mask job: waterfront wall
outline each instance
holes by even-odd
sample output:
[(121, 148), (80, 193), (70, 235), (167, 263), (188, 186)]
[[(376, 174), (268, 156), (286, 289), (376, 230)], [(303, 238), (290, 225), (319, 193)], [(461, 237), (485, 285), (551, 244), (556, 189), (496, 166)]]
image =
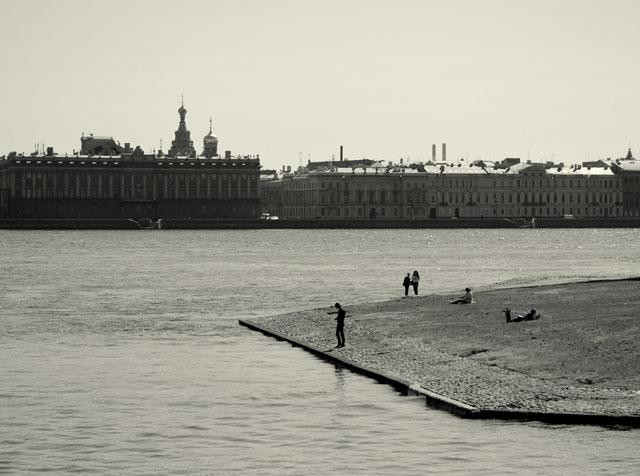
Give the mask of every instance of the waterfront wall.
[[(511, 228), (532, 228), (529, 224), (519, 224), (511, 220), (497, 219), (436, 219), (417, 221), (408, 221), (356, 220), (352, 221), (336, 220), (250, 220), (228, 219), (162, 219), (159, 226), (157, 221), (124, 219), (0, 219), (0, 229), (168, 229), (382, 229), (386, 228), (395, 229), (414, 228), (418, 229)], [(640, 218), (606, 218), (560, 219), (549, 218), (536, 220), (535, 228), (640, 228)]]

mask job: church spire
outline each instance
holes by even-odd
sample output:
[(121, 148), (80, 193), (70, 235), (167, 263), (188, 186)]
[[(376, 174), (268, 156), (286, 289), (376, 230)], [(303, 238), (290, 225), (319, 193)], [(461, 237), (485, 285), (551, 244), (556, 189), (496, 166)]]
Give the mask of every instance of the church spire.
[(210, 126), (209, 133), (204, 137), (203, 142), (204, 147), (202, 156), (203, 155), (208, 158), (211, 158), (217, 156), (217, 152), (218, 138), (213, 134), (212, 127), (212, 118), (210, 115), (209, 124)]
[(631, 147), (628, 148), (628, 154), (627, 152), (626, 158), (627, 160), (631, 160), (633, 159), (633, 155), (631, 149)]
[(195, 157), (196, 153), (193, 145), (193, 141), (190, 140), (190, 133), (186, 126), (186, 121), (185, 119), (187, 111), (184, 107), (184, 102), (183, 95), (181, 95), (181, 106), (178, 110), (180, 120), (178, 130), (175, 131), (175, 138), (168, 153), (169, 156), (174, 156), (183, 155), (191, 157)]

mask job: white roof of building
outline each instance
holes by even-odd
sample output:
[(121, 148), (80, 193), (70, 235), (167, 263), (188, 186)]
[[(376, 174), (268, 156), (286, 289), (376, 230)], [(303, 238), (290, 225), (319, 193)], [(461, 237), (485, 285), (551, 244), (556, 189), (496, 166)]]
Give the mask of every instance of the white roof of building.
[(584, 166), (573, 171), (574, 174), (579, 175), (588, 175), (586, 176), (595, 175), (614, 175), (614, 172), (608, 167), (592, 167), (588, 168)]
[(622, 170), (636, 172), (640, 172), (640, 160), (622, 160), (615, 164), (622, 169)]
[[(309, 176), (341, 174), (342, 175), (364, 175), (368, 176), (385, 175), (470, 175), (501, 175), (505, 174), (512, 175), (519, 174), (531, 167), (541, 171), (545, 174), (556, 176), (563, 176), (580, 175), (584, 176), (599, 175), (605, 175), (609, 176), (615, 174), (610, 167), (574, 167), (560, 166), (550, 167), (548, 163), (537, 162), (527, 163), (519, 163), (506, 168), (483, 167), (466, 163), (440, 163), (425, 165), (412, 164), (413, 168), (404, 164), (398, 164), (382, 166), (380, 161), (374, 165), (365, 167), (329, 167), (321, 169), (309, 170), (305, 169), (290, 174), (300, 178)], [(640, 171), (640, 161), (626, 161), (618, 165), (626, 170)], [(484, 162), (486, 166), (489, 162)]]
[(464, 164), (444, 165), (446, 164), (437, 164), (431, 165), (424, 166), (425, 172), (431, 174), (485, 174), (491, 171), (483, 168), (479, 166), (475, 166)]

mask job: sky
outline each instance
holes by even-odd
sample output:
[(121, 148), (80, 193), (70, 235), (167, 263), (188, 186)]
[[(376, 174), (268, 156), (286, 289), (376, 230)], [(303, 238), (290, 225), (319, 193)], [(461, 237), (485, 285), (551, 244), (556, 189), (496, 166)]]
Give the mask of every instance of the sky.
[(516, 157), (570, 163), (625, 155), (628, 147), (640, 157), (640, 1), (540, 0), (384, 0), (283, 0), (135, 1), (0, 0), (0, 155), (13, 151), (31, 153), (40, 142), (62, 153), (79, 149), (81, 133), (111, 136), (122, 143), (129, 142), (151, 152), (161, 146), (167, 151), (178, 125), (181, 94), (187, 110), (187, 126), (199, 153), (212, 116), (220, 151), (230, 150), (235, 154), (259, 155), (264, 169), (337, 158), (342, 144), (347, 158), (423, 161), (431, 159), (431, 144), (447, 143), (447, 161)]

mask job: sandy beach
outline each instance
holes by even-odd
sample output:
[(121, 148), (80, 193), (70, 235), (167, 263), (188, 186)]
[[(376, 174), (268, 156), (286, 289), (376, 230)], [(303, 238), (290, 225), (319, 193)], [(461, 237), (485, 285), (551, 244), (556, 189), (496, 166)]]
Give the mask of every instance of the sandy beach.
[[(637, 322), (640, 307), (639, 280), (625, 280), (543, 285), (502, 289), (474, 290), (474, 302), (466, 305), (450, 305), (447, 300), (453, 295), (429, 294), (428, 283), (423, 283), (424, 296), (409, 296), (387, 301), (361, 305), (342, 304), (347, 311), (345, 348), (335, 349), (335, 316), (327, 314), (332, 307), (267, 317), (257, 321), (266, 328), (346, 358), (361, 365), (405, 379), (431, 391), (481, 409), (502, 409), (545, 412), (592, 413), (614, 415), (640, 415), (640, 327)], [(524, 314), (534, 307), (542, 316), (539, 320), (506, 323), (503, 307), (511, 307), (513, 315)]]

